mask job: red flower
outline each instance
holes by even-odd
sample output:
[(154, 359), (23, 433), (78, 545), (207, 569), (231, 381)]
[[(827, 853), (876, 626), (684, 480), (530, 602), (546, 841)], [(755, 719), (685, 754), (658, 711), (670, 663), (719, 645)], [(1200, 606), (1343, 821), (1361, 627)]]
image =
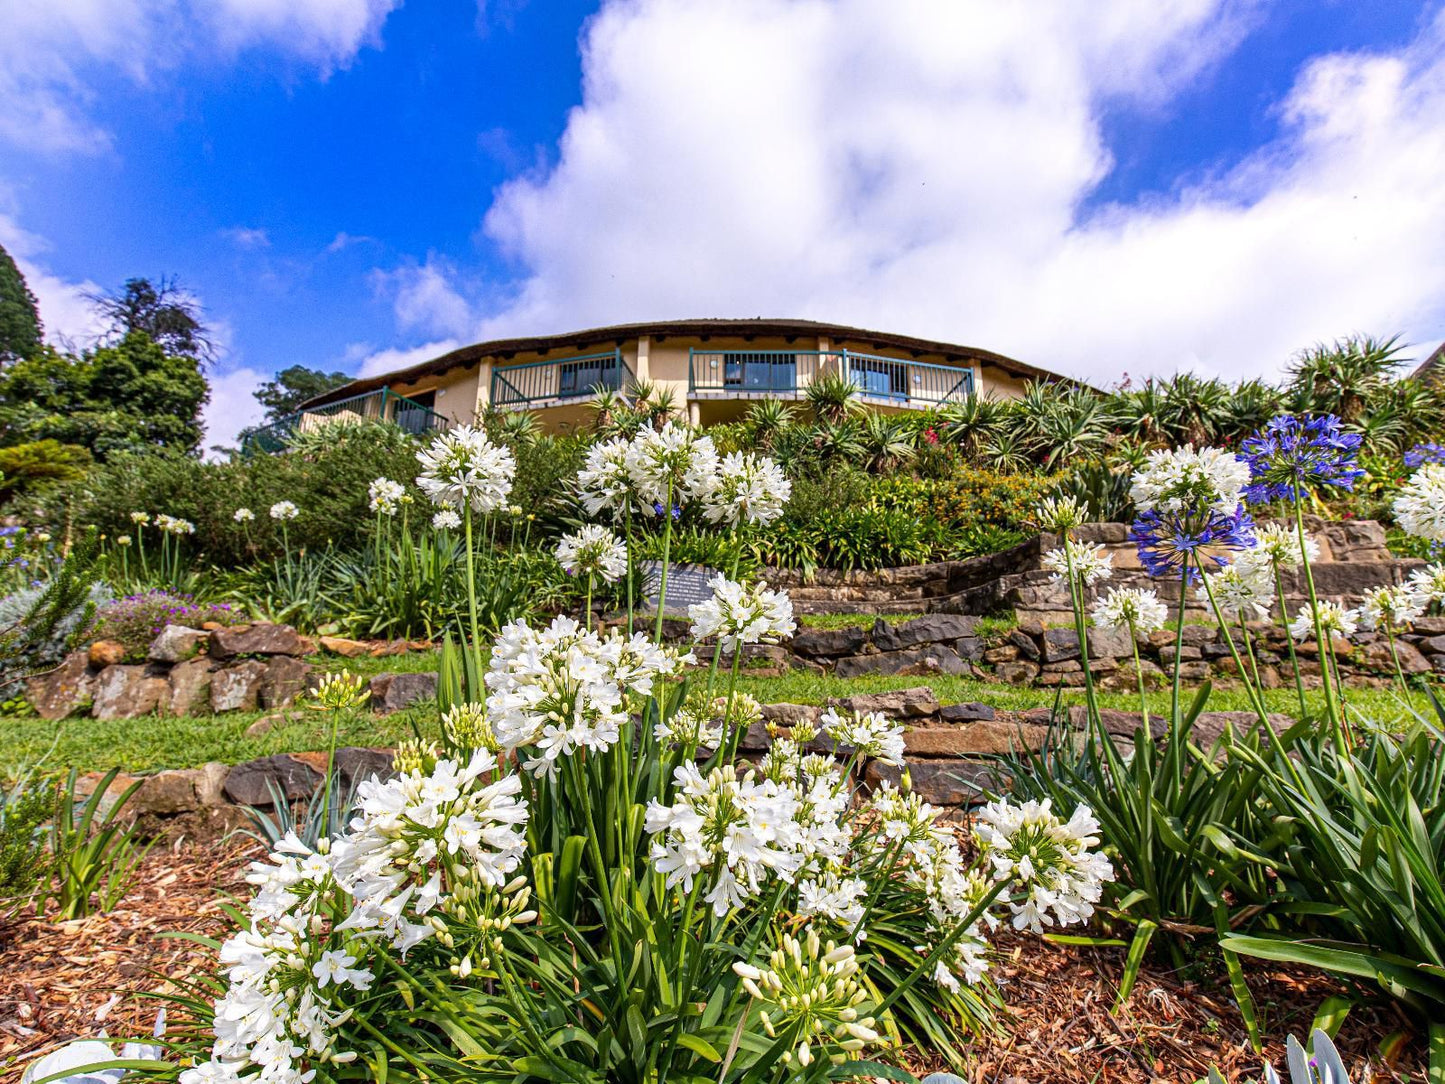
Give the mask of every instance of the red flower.
[(930, 444), (936, 444), (938, 440), (938, 436), (935, 430), (931, 427), (925, 430), (924, 434), (926, 441)]

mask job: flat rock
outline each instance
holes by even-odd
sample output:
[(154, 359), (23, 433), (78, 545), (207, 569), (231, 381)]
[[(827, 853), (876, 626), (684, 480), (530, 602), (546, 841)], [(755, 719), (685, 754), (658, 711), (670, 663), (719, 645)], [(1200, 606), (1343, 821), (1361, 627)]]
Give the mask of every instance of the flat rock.
[(124, 662), (127, 652), (125, 645), (115, 640), (104, 639), (96, 641), (89, 645), (88, 654), (89, 662), (92, 667), (101, 668), (112, 666)]
[(164, 713), (177, 716), (191, 716), (210, 709), (211, 675), (214, 665), (209, 658), (199, 657), (178, 664), (172, 667), (167, 677), (168, 692), (160, 707)]
[(816, 705), (809, 705), (782, 702), (762, 705), (762, 717), (764, 722), (770, 722), (783, 727), (792, 727), (800, 724), (816, 725), (822, 713), (822, 709)]
[(1046, 663), (1050, 663), (1079, 658), (1080, 653), (1078, 638), (1075, 630), (1064, 628), (1052, 628), (1045, 630), (1042, 639), (1042, 658)]
[(321, 636), (318, 641), (319, 646), (323, 651), (349, 658), (357, 658), (369, 653), (371, 645), (365, 642), (342, 637), (326, 636)]
[(369, 681), (370, 705), (378, 714), (390, 714), (403, 709), (416, 702), (435, 699), (437, 693), (438, 675), (434, 672), (413, 673), (383, 673), (375, 676)]
[(128, 809), (137, 814), (147, 813), (169, 815), (192, 811), (202, 806), (202, 790), (205, 784), (203, 769), (180, 769), (162, 771), (145, 778), (133, 796)]
[[(953, 760), (910, 760), (906, 762), (913, 790), (926, 801), (937, 806), (962, 806), (984, 801), (986, 791), (1006, 790), (1006, 782), (998, 778), (997, 767), (985, 761)], [(868, 764), (865, 778), (870, 787), (875, 789), (884, 782), (897, 786), (902, 775), (899, 768), (873, 761)]]
[(898, 719), (927, 717), (939, 713), (939, 704), (931, 688), (923, 685), (906, 689), (880, 693), (860, 694), (827, 700), (828, 705), (847, 711), (855, 711), (860, 713), (879, 712), (890, 718)]
[(881, 651), (897, 651), (923, 644), (940, 643), (974, 635), (980, 620), (977, 616), (953, 614), (930, 614), (913, 620), (894, 625), (880, 619), (875, 623), (872, 634), (873, 642)]
[(323, 776), (302, 761), (284, 753), (253, 760), (231, 768), (225, 778), (223, 792), (230, 801), (243, 805), (270, 806), (273, 800), (271, 787), (289, 799), (313, 796)]
[(219, 713), (240, 710), (254, 710), (259, 704), (260, 687), (268, 668), (267, 663), (251, 659), (211, 673), (210, 700), (212, 710)]
[(151, 642), (147, 657), (153, 661), (175, 664), (194, 658), (209, 638), (209, 634), (203, 631), (180, 625), (166, 625)]
[(1038, 664), (1024, 660), (1001, 663), (995, 669), (995, 676), (999, 681), (1011, 684), (1020, 685), (1028, 684), (1034, 681), (1040, 675), (1040, 668)]
[(216, 658), (229, 658), (241, 655), (284, 655), (297, 656), (307, 654), (310, 642), (299, 636), (294, 628), (288, 625), (261, 623), (245, 626), (217, 628), (212, 634), (210, 641), (210, 654)]
[(153, 675), (145, 665), (113, 665), (102, 670), (95, 682), (92, 714), (98, 719), (123, 719), (140, 717), (154, 712), (170, 690), (165, 678)]
[(248, 726), (244, 732), (245, 737), (256, 738), (261, 737), (268, 733), (280, 723), (285, 721), (286, 717), (284, 713), (277, 712), (260, 717)]
[(909, 729), (904, 736), (905, 749), (908, 753), (927, 757), (950, 756), (1000, 755), (1023, 750), (1036, 750), (1042, 747), (1048, 732), (1047, 727), (1027, 725), (1012, 725), (998, 721), (981, 721), (962, 725), (916, 727)]
[(82, 649), (72, 652), (52, 671), (32, 677), (27, 682), (27, 697), (39, 716), (47, 720), (58, 720), (80, 712), (91, 705), (95, 683), (95, 674), (90, 670), (88, 651)]
[(337, 750), (334, 763), (345, 785), (349, 787), (363, 780), (374, 777), (384, 781), (395, 774), (393, 767), (393, 754), (392, 750), (361, 747), (345, 747)]
[(260, 707), (270, 709), (289, 707), (310, 686), (314, 668), (312, 664), (291, 656), (275, 656), (269, 662), (260, 683), (258, 699)]
[(939, 711), (940, 718), (945, 722), (955, 723), (977, 721), (992, 721), (996, 718), (995, 708), (977, 701), (942, 706)]
[(833, 657), (857, 654), (867, 642), (868, 636), (861, 627), (854, 626), (838, 629), (819, 629), (805, 628), (792, 637), (789, 643), (790, 648), (797, 653), (812, 656)]
[(958, 674), (969, 673), (969, 666), (951, 648), (941, 643), (931, 643), (924, 646), (895, 651), (886, 651), (842, 658), (837, 661), (833, 672), (840, 678), (850, 678), (865, 674), (881, 674), (886, 675), (910, 673), (936, 672)]

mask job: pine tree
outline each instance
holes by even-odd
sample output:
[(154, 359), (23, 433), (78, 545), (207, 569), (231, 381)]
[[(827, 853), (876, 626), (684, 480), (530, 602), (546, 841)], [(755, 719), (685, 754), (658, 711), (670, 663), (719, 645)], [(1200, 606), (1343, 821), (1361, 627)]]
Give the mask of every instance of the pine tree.
[(0, 365), (31, 356), (41, 347), (42, 329), (36, 301), (18, 267), (5, 249), (0, 245)]

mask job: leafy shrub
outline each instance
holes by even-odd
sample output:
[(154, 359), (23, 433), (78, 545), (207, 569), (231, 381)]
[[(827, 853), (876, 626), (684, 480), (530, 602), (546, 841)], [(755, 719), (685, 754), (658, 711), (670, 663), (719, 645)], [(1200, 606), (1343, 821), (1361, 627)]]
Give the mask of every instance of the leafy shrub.
[(43, 845), (43, 827), (49, 820), (55, 808), (56, 792), (54, 784), (29, 769), (22, 769), (9, 787), (0, 791), (0, 912), (23, 905), (32, 895), (48, 868), (48, 855)]
[(103, 809), (106, 796), (120, 771), (115, 767), (97, 782), (88, 799), (77, 792), (78, 773), (72, 768), (64, 786), (60, 788), (50, 832), (50, 848), (54, 859), (52, 884), (42, 888), (42, 904), (47, 898), (55, 902), (59, 919), (68, 921), (113, 909), (133, 886), (139, 865), (152, 844), (141, 845), (134, 822), (126, 823), (123, 813), (142, 781), (136, 780)]
[(175, 594), (161, 590), (152, 590), (110, 602), (99, 609), (92, 634), (95, 639), (107, 639), (123, 643), (131, 654), (143, 653), (158, 634), (168, 625), (181, 625), (198, 628), (207, 621), (227, 625), (239, 623), (245, 617), (226, 603), (196, 603), (192, 596)]
[(55, 600), (57, 586), (29, 588), (0, 600), (0, 638), (5, 638), (5, 650), (0, 652), (0, 689), (31, 672), (57, 665), (89, 629), (99, 607), (111, 601), (114, 593), (104, 583), (93, 583), (79, 599), (58, 599), (65, 612), (46, 614), (47, 604)]

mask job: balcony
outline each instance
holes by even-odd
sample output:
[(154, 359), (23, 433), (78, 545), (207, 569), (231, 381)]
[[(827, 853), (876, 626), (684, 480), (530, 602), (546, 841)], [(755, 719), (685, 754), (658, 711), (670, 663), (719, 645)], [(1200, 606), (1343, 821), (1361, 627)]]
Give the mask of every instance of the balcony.
[(513, 409), (548, 406), (585, 399), (605, 390), (620, 391), (633, 381), (633, 373), (619, 350), (604, 353), (493, 368), (491, 384), (491, 404), (502, 409)]
[(856, 384), (861, 401), (904, 407), (927, 407), (962, 401), (974, 393), (974, 370), (858, 353), (850, 351), (778, 351), (692, 350), (689, 363), (689, 396), (693, 398), (751, 398), (798, 397), (824, 373), (834, 373)]
[(242, 441), (242, 454), (249, 455), (284, 451), (294, 434), (314, 432), (327, 425), (339, 422), (370, 421), (390, 421), (408, 433), (416, 435), (445, 430), (451, 426), (452, 420), (425, 406), (384, 388), (379, 390), (339, 400), (289, 415), (277, 422), (247, 433)]

